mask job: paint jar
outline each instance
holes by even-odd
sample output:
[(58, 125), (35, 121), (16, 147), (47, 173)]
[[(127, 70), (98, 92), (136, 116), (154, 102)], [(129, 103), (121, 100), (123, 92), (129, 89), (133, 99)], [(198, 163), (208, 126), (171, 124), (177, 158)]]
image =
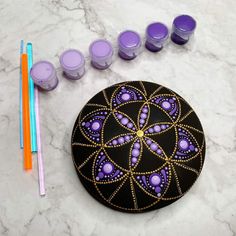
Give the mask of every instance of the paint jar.
[(141, 46), (141, 39), (138, 33), (134, 31), (128, 30), (127, 30), (123, 32), (118, 36), (118, 43), (119, 51), (118, 53), (121, 58), (127, 60), (131, 60), (133, 59), (139, 54)]
[(91, 43), (89, 47), (89, 50), (91, 61), (92, 66), (98, 69), (102, 69), (100, 70), (106, 69), (111, 65), (112, 61), (113, 50), (112, 46), (110, 42), (104, 39), (100, 39)]
[(52, 63), (51, 63), (47, 61), (39, 61), (33, 65), (30, 71), (30, 74), (35, 84), (37, 85), (41, 88), (48, 91), (52, 90), (56, 88), (58, 84), (58, 79), (56, 73), (56, 71)]
[(60, 64), (62, 68), (64, 75), (68, 78), (73, 80), (77, 80), (81, 78), (84, 75), (85, 71), (85, 60), (83, 55), (80, 51), (73, 49), (69, 49), (62, 53), (59, 60), (60, 60)]
[(156, 22), (149, 25), (148, 26), (146, 30), (146, 41), (145, 45), (147, 49), (153, 52), (157, 52), (161, 50), (163, 47), (168, 38), (169, 34), (167, 26), (162, 23), (158, 22)]
[(196, 22), (191, 16), (187, 15), (180, 15), (174, 19), (172, 27), (172, 31), (171, 38), (173, 42), (179, 45), (182, 45), (187, 43), (194, 32), (196, 27)]

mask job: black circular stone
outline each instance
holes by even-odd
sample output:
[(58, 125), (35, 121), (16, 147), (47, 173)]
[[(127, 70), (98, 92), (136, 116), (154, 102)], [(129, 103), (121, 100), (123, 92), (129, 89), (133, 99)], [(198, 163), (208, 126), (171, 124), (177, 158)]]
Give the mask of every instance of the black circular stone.
[(89, 193), (100, 202), (107, 206), (117, 210), (128, 212), (142, 212), (157, 209), (168, 205), (182, 197), (190, 188), (196, 180), (200, 173), (204, 162), (205, 152), (205, 141), (202, 126), (196, 114), (187, 102), (173, 91), (155, 83), (140, 81), (118, 83), (98, 93), (87, 103), (79, 114), (74, 126), (71, 141), (74, 165), (82, 183)]

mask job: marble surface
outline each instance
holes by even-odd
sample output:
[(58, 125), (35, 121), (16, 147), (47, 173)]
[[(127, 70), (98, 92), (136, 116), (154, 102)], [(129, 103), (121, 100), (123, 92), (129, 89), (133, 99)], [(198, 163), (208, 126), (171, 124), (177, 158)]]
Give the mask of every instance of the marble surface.
[[(187, 1), (163, 0), (122, 0), (118, 1), (76, 0), (0, 0), (0, 7), (0, 163), (0, 235), (92, 235), (132, 235), (138, 236), (167, 235), (222, 235), (227, 236), (236, 235), (236, 81), (236, 29), (235, 0), (220, 1), (206, 0)], [(144, 80), (156, 82), (171, 88), (189, 101), (201, 120), (206, 135), (207, 153), (202, 174), (191, 190), (180, 200), (166, 208), (148, 213), (132, 215), (113, 211), (101, 205), (90, 196), (79, 182), (72, 163), (70, 145), (70, 138), (74, 122), (79, 111), (91, 96), (109, 85), (126, 80)], [(40, 94), (40, 107), (47, 196), (39, 198), (38, 189), (37, 160), (34, 156), (32, 172), (27, 173), (23, 171), (22, 153), (19, 148), (19, 119), (18, 115), (19, 89), (19, 49), (20, 39), (34, 43), (34, 60), (48, 59), (58, 68), (59, 86), (53, 92)], [(143, 38), (146, 25), (155, 20), (165, 22), (170, 28), (173, 17), (182, 13), (188, 13), (196, 18), (198, 25), (194, 39), (187, 46), (179, 47), (169, 42), (163, 51), (157, 54), (151, 53), (144, 49), (134, 61), (126, 62), (115, 56), (112, 66), (107, 70), (101, 72), (90, 67), (88, 56), (88, 47), (90, 42), (98, 38), (108, 38), (115, 46), (118, 33), (125, 29), (132, 29), (141, 33)], [(58, 57), (63, 50), (69, 48), (78, 48), (87, 56), (87, 73), (80, 81), (72, 82), (62, 78), (59, 66)]]

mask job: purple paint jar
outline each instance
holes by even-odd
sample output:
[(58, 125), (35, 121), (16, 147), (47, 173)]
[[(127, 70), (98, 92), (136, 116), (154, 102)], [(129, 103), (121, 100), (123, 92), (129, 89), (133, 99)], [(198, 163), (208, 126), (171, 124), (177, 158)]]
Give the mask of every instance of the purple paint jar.
[(131, 60), (135, 58), (138, 54), (140, 50), (141, 46), (141, 39), (138, 33), (133, 31), (128, 30), (123, 32), (118, 36), (118, 38), (119, 56), (123, 59), (127, 60)]
[(35, 84), (45, 90), (52, 90), (56, 88), (58, 84), (58, 77), (57, 79), (56, 71), (52, 63), (51, 63), (47, 61), (39, 61), (33, 65), (30, 71), (30, 74)]
[(85, 60), (83, 55), (80, 51), (73, 49), (69, 49), (62, 53), (62, 54), (60, 57), (60, 63), (64, 73), (67, 78), (75, 80), (79, 79), (84, 75), (85, 71)]
[(163, 23), (156, 22), (149, 25), (148, 26), (146, 30), (146, 41), (145, 45), (147, 49), (153, 52), (157, 52), (161, 50), (162, 49), (164, 44), (168, 38), (169, 34), (168, 29)]
[(104, 39), (100, 39), (91, 43), (89, 47), (89, 51), (91, 59), (91, 63), (95, 68), (100, 69), (106, 69), (111, 65), (112, 61), (113, 50), (112, 46), (110, 42)]
[(196, 22), (191, 16), (187, 15), (180, 15), (174, 19), (172, 27), (172, 31), (171, 38), (173, 42), (179, 45), (181, 45), (186, 44), (189, 40), (192, 34), (193, 34), (196, 27)]

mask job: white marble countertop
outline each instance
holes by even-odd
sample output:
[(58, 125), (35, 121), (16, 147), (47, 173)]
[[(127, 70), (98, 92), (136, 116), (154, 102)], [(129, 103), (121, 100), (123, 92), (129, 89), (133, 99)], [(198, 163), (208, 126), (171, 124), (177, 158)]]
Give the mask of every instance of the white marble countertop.
[[(76, 0), (0, 0), (0, 177), (0, 235), (79, 235), (83, 236), (108, 235), (118, 236), (123, 235), (137, 236), (168, 235), (236, 235), (236, 78), (236, 0), (219, 1), (209, 0), (186, 1), (165, 0), (122, 0), (118, 1)], [(103, 206), (93, 199), (85, 190), (78, 179), (71, 160), (70, 139), (74, 122), (81, 108), (92, 96), (105, 87), (126, 80), (144, 80), (156, 82), (172, 89), (189, 101), (201, 120), (206, 135), (207, 151), (204, 167), (200, 178), (186, 195), (174, 204), (160, 210), (142, 214), (127, 214), (114, 211)], [(126, 29), (133, 29), (144, 35), (146, 25), (153, 21), (162, 21), (170, 27), (174, 17), (184, 12), (195, 17), (198, 24), (194, 39), (184, 47), (177, 46), (170, 42), (161, 53), (153, 54), (144, 49), (135, 60), (128, 62), (122, 60), (115, 56), (112, 66), (106, 71), (95, 70), (87, 63), (86, 75), (79, 81), (73, 82), (64, 79), (59, 68), (58, 56), (65, 48), (79, 48), (88, 58), (88, 47), (90, 42), (98, 38), (107, 38), (115, 44), (118, 33)], [(19, 148), (19, 119), (18, 115), (19, 89), (19, 45), (21, 39), (32, 42), (34, 47), (34, 60), (46, 59), (52, 62), (58, 68), (59, 86), (52, 92), (40, 94), (40, 107), (47, 196), (39, 198), (38, 189), (37, 160), (34, 156), (33, 170), (30, 174), (23, 171), (22, 153)]]

